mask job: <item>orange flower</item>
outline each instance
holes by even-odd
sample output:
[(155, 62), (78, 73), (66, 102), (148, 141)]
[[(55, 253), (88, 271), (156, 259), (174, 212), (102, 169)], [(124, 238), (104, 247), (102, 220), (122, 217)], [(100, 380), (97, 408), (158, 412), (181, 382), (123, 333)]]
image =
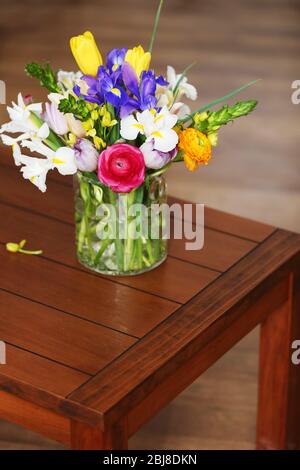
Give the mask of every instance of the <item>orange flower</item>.
[(179, 133), (179, 142), (178, 146), (184, 153), (184, 159), (186, 167), (191, 171), (197, 169), (200, 164), (207, 164), (211, 157), (211, 145), (209, 140), (205, 134), (196, 129), (192, 128), (188, 128)]

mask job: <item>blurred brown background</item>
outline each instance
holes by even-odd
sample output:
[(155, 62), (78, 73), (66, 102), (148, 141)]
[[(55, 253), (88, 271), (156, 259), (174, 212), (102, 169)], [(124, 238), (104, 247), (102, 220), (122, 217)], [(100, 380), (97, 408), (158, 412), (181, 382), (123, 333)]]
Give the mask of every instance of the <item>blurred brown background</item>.
[[(300, 107), (291, 103), (292, 82), (300, 77), (300, 0), (166, 0), (153, 53), (152, 66), (164, 74), (167, 64), (173, 65), (178, 72), (193, 61), (198, 61), (189, 74), (189, 81), (198, 88), (199, 95), (197, 103), (190, 102), (192, 107), (204, 104), (253, 79), (262, 78), (260, 82), (236, 99), (257, 98), (260, 106), (251, 117), (241, 119), (220, 132), (220, 143), (209, 166), (192, 174), (176, 165), (168, 174), (169, 193), (300, 232)], [(35, 81), (25, 76), (23, 72), (24, 64), (33, 60), (49, 60), (54, 68), (74, 69), (75, 65), (68, 47), (69, 38), (88, 29), (93, 32), (103, 55), (114, 47), (133, 46), (140, 43), (147, 47), (152, 27), (157, 0), (49, 0), (0, 0), (0, 79), (7, 83), (7, 102), (15, 98), (18, 91), (33, 94), (36, 100), (45, 100), (45, 93)], [(160, 414), (131, 440), (131, 448), (192, 448), (213, 449), (230, 448), (241, 449), (254, 447), (255, 431), (257, 355), (257, 332), (254, 331)], [(54, 444), (12, 425), (0, 423), (0, 448), (56, 448)], [(6, 120), (5, 106), (0, 106), (0, 123)]]

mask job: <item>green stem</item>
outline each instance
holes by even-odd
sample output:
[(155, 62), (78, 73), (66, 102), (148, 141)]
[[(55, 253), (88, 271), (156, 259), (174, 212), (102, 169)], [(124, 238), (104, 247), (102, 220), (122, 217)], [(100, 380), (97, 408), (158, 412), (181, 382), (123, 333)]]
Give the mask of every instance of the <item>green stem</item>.
[(134, 204), (135, 196), (135, 190), (134, 190), (129, 193), (122, 196), (125, 198), (126, 204), (126, 237), (124, 243), (124, 271), (128, 271), (129, 270), (130, 262), (132, 254), (134, 247), (134, 239), (132, 238), (131, 229), (131, 223), (129, 219), (129, 211), (130, 207)]
[(205, 111), (215, 105), (220, 103), (234, 96), (249, 87), (261, 80), (259, 79), (250, 82), (236, 89), (224, 96), (211, 102), (203, 107), (196, 110), (193, 114), (189, 115), (183, 119), (182, 119), (177, 122), (183, 124), (191, 120), (196, 113), (201, 113)]
[(162, 8), (163, 4), (163, 0), (160, 0), (160, 2), (156, 13), (153, 30), (149, 46), (149, 52), (152, 53), (154, 43), (158, 27), (158, 25)]
[[(57, 149), (63, 146), (64, 146), (64, 142), (51, 130), (50, 129), (49, 135), (45, 140), (44, 138), (44, 143), (47, 145), (54, 151), (59, 150)], [(44, 123), (44, 121), (36, 114), (32, 112), (30, 114), (30, 118), (33, 124), (38, 128), (40, 128)]]
[(103, 239), (101, 247), (97, 253), (94, 259), (94, 265), (97, 266), (103, 254), (108, 247), (109, 246), (113, 243), (113, 240), (108, 238), (104, 240)]
[[(118, 269), (119, 271), (123, 271), (124, 267), (123, 248), (122, 242), (119, 237), (120, 237), (119, 228), (119, 218), (117, 213), (116, 216), (116, 236), (114, 240), (113, 240), (115, 244), (116, 258)], [(116, 205), (117, 199), (116, 195), (109, 187), (108, 191), (109, 199), (111, 204), (114, 205), (114, 206), (116, 210)]]

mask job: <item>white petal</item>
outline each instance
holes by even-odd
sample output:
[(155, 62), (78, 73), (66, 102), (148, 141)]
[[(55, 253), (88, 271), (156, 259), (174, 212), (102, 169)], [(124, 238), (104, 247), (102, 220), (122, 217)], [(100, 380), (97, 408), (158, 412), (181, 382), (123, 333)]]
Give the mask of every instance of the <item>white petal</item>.
[(55, 152), (55, 156), (53, 157), (52, 162), (54, 166), (58, 170), (60, 174), (64, 175), (68, 175), (75, 174), (77, 171), (77, 167), (75, 161), (75, 154), (74, 150), (68, 147), (61, 147)]
[(55, 104), (58, 105), (59, 105), (60, 101), (66, 97), (62, 94), (56, 93), (51, 93), (47, 95), (50, 102)]
[(43, 123), (43, 124), (39, 129), (37, 133), (37, 136), (42, 139), (46, 139), (49, 135), (50, 132), (49, 127), (47, 123)]
[(177, 81), (177, 76), (174, 68), (173, 67), (168, 65), (167, 68), (167, 80), (169, 83), (170, 88), (175, 88)]
[(176, 115), (172, 114), (167, 107), (163, 107), (159, 113), (156, 116), (154, 121), (157, 128), (158, 129), (169, 128), (167, 129), (173, 128), (176, 124), (178, 119)]
[(178, 142), (178, 136), (176, 132), (174, 130), (170, 129), (171, 130), (161, 130), (157, 133), (153, 133), (152, 138), (154, 138), (154, 149), (164, 152), (168, 152), (173, 150), (176, 146)]
[(27, 109), (32, 112), (35, 112), (40, 115), (42, 112), (42, 103), (32, 103), (27, 106)]
[(24, 167), (20, 168), (24, 178), (29, 180), (43, 192), (47, 191), (46, 190), (46, 177), (48, 172), (50, 168), (50, 165), (48, 161), (43, 159), (33, 158), (28, 157)]
[(137, 137), (141, 130), (139, 127), (139, 123), (138, 122), (133, 115), (130, 115), (121, 120), (121, 122), (120, 133), (122, 137), (123, 138), (127, 140), (135, 140)]
[(55, 155), (55, 152), (47, 146), (37, 139), (33, 139), (35, 140), (26, 140), (21, 142), (22, 147), (30, 148), (29, 149), (30, 151), (39, 153), (40, 154), (47, 157), (48, 159), (52, 159)]
[(192, 100), (196, 100), (197, 98), (197, 91), (195, 87), (192, 85), (187, 83), (180, 87), (181, 90), (187, 97), (188, 98)]
[(177, 115), (178, 119), (181, 119), (190, 114), (191, 114), (191, 110), (189, 106), (188, 107), (185, 103), (179, 102), (178, 102), (174, 104), (171, 109), (171, 113)]
[(18, 106), (22, 108), (25, 108), (25, 104), (21, 93), (19, 91), (18, 96)]
[(10, 121), (12, 122), (5, 123), (0, 129), (0, 133), (5, 132), (13, 133), (26, 132), (29, 130), (28, 125), (27, 127), (24, 123), (17, 121)]

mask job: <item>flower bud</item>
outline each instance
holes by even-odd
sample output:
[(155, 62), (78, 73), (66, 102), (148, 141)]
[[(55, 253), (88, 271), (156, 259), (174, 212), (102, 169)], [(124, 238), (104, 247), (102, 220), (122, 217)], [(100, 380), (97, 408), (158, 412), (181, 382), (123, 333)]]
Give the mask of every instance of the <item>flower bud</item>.
[(80, 171), (85, 171), (89, 172), (97, 169), (98, 159), (98, 151), (90, 141), (86, 139), (78, 138), (73, 148), (75, 152), (75, 159), (77, 167)]

